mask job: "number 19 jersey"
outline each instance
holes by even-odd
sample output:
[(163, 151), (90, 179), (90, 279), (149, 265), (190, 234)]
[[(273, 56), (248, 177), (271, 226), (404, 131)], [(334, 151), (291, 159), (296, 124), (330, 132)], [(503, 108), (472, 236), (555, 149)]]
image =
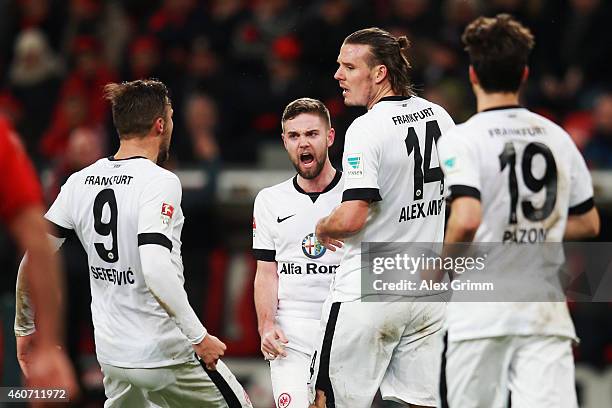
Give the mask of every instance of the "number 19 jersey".
[(173, 269), (165, 272), (178, 275), (184, 283), (180, 236), (184, 220), (181, 208), (181, 185), (176, 175), (158, 166), (143, 156), (121, 160), (104, 158), (71, 176), (63, 186), (59, 195), (47, 213), (46, 218), (57, 226), (59, 231), (65, 234), (73, 229), (87, 253), (92, 299), (91, 308), (95, 334), (96, 351), (99, 362), (115, 366), (146, 368), (172, 365), (188, 361), (193, 353), (189, 342), (151, 293), (144, 281), (141, 265), (139, 245), (158, 244), (161, 251), (169, 250)]
[[(508, 245), (562, 242), (568, 215), (585, 213), (593, 207), (593, 192), (590, 174), (582, 157), (568, 134), (561, 128), (547, 119), (524, 108), (513, 106), (479, 112), (466, 122), (456, 127), (440, 139), (438, 147), (451, 198), (469, 196), (480, 200), (482, 211), (481, 223), (475, 234), (474, 242), (494, 242)], [(450, 341), (509, 335), (553, 335), (574, 338), (575, 332), (565, 302), (503, 302), (489, 303), (451, 302), (448, 308), (447, 321)], [(545, 288), (547, 283), (559, 281), (557, 276), (546, 276), (551, 268), (538, 268), (533, 265), (523, 271), (509, 266), (512, 272), (503, 275), (509, 280), (506, 285), (516, 285), (524, 291), (531, 285), (540, 288)], [(540, 259), (530, 259), (531, 262), (562, 263), (564, 254), (560, 251), (548, 262), (543, 252)], [(541, 273), (534, 276), (534, 269)]]

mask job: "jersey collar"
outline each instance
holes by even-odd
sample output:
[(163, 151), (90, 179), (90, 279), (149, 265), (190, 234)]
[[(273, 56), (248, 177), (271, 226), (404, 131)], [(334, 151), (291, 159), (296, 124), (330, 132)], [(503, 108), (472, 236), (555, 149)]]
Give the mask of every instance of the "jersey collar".
[(337, 185), (341, 178), (342, 172), (337, 169), (334, 177), (330, 183), (320, 192), (307, 192), (302, 189), (299, 185), (297, 181), (297, 173), (293, 179), (293, 183), (294, 187), (299, 193), (307, 195), (311, 198), (312, 202), (314, 203), (320, 195), (325, 193), (333, 189)]
[(107, 159), (110, 161), (122, 161), (136, 159), (142, 158), (143, 159), (147, 159), (146, 157), (142, 156), (134, 156), (126, 158), (121, 159), (117, 159), (113, 156), (109, 156)]
[(522, 109), (523, 107), (519, 105), (504, 105), (502, 106), (494, 107), (482, 110), (480, 113), (484, 112), (500, 110), (513, 109)]
[(411, 96), (396, 95), (394, 96), (387, 96), (382, 98), (377, 102), (376, 103), (387, 101), (403, 101), (407, 100), (411, 98)]

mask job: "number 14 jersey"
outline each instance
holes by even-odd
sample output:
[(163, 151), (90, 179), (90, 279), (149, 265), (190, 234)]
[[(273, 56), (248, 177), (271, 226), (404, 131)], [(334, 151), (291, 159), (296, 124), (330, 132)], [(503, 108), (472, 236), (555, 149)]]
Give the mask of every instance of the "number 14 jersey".
[(142, 156), (121, 160), (105, 158), (72, 175), (63, 186), (59, 195), (47, 213), (46, 218), (57, 226), (60, 233), (75, 232), (87, 253), (92, 299), (91, 308), (95, 334), (96, 351), (99, 362), (115, 366), (147, 368), (171, 365), (188, 361), (192, 353), (191, 345), (146, 286), (142, 273), (139, 246), (146, 244), (157, 244), (163, 252), (169, 249), (173, 268), (167, 274), (177, 274), (184, 283), (180, 236), (184, 220), (180, 205), (182, 192), (178, 177)]
[(332, 287), (332, 299), (340, 302), (353, 301), (369, 293), (361, 291), (361, 242), (410, 242), (435, 243), (443, 240), (445, 218), (443, 173), (439, 166), (436, 144), (439, 137), (455, 124), (443, 108), (422, 98), (401, 96), (383, 97), (366, 113), (355, 120), (347, 130), (343, 158), (343, 170), (346, 178), (342, 201), (361, 200), (371, 201), (367, 220), (363, 229), (345, 240), (345, 252)]

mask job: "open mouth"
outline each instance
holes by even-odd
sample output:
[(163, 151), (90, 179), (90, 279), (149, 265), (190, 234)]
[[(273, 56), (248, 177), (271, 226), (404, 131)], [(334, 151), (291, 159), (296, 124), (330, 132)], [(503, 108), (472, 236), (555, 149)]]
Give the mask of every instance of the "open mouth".
[(314, 161), (314, 156), (310, 153), (301, 153), (299, 159), (300, 157), (300, 162), (305, 165), (309, 165), (313, 163)]

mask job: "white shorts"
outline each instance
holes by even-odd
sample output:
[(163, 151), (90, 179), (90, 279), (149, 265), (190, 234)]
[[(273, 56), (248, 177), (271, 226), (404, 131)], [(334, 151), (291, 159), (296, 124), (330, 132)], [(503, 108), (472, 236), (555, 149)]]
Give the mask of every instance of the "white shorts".
[(314, 345), (319, 338), (320, 323), (319, 319), (309, 319), (290, 316), (279, 316), (276, 320), (289, 341), (285, 349), (287, 357), (278, 357), (270, 363), (271, 380), (276, 408), (282, 408), (293, 407), (304, 408), (309, 405), (308, 381), (310, 376), (310, 366)]
[(185, 363), (172, 366), (153, 368), (124, 368), (101, 364), (104, 377), (103, 382), (107, 399), (104, 404), (104, 408), (115, 407), (207, 407), (234, 408), (253, 407), (248, 396), (229, 369), (222, 361), (218, 361), (216, 371), (207, 370), (195, 358)]
[(314, 399), (314, 388), (325, 391), (328, 407), (349, 408), (369, 408), (379, 387), (383, 399), (416, 405), (436, 406), (443, 341), (441, 328), (446, 306), (444, 302), (407, 301), (402, 298), (394, 302), (359, 302), (325, 303), (321, 322), (325, 327), (322, 341), (313, 359), (315, 376), (310, 379), (310, 400)]
[(286, 408), (290, 407), (305, 408), (309, 405), (308, 387), (307, 385), (310, 374), (309, 370), (311, 361), (311, 355), (288, 348), (286, 348), (287, 356), (270, 361), (271, 379), (275, 403), (277, 408)]
[(446, 364), (447, 408), (506, 408), (510, 399), (512, 408), (578, 408), (575, 387), (574, 364), (571, 346), (571, 339), (557, 336), (506, 336), (498, 337), (448, 342), (446, 354)]

